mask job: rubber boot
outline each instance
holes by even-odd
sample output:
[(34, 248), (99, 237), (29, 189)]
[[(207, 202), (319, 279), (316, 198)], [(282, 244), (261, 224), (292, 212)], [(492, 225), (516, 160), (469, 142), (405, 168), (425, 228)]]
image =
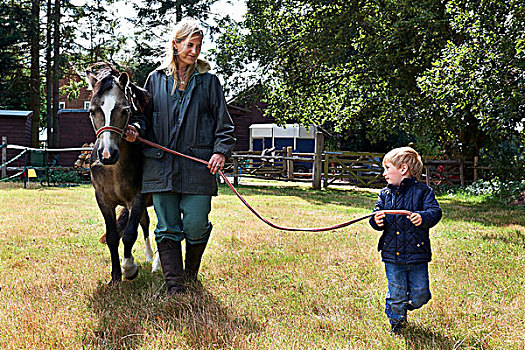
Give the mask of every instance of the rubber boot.
[(168, 239), (164, 239), (157, 245), (164, 277), (166, 282), (167, 294), (169, 296), (184, 292), (184, 287), (183, 285), (184, 281), (183, 266), (182, 255), (181, 242)]
[(186, 244), (185, 267), (185, 276), (188, 282), (197, 282), (197, 278), (200, 265), (205, 248), (207, 244), (205, 241), (205, 243), (193, 244)]

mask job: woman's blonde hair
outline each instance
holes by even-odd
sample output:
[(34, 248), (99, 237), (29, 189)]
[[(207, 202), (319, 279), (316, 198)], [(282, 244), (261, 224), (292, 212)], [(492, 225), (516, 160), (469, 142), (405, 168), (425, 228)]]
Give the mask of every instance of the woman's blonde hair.
[[(204, 32), (198, 21), (190, 17), (186, 17), (176, 24), (173, 36), (168, 40), (166, 56), (166, 62), (160, 67), (166, 70), (167, 74), (173, 76), (176, 83), (172, 92), (173, 94), (179, 82), (177, 71), (178, 69), (177, 58), (178, 54), (175, 49), (172, 42), (180, 43), (183, 42), (187, 43), (191, 38), (197, 35), (203, 38)], [(186, 69), (183, 80), (187, 82), (195, 70), (197, 63), (197, 61)]]
[(407, 165), (411, 175), (418, 179), (421, 176), (423, 168), (423, 163), (420, 156), (413, 148), (409, 147), (401, 147), (392, 150), (385, 155), (383, 159), (383, 165), (387, 162), (392, 163), (396, 168), (400, 168), (403, 164)]

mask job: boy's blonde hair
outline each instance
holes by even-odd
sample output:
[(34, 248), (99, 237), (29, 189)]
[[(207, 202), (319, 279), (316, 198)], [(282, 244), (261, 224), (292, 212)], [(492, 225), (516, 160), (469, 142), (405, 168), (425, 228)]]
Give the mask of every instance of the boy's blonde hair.
[(423, 168), (423, 163), (420, 156), (413, 148), (409, 147), (401, 147), (392, 150), (385, 155), (382, 161), (383, 165), (387, 162), (392, 163), (395, 167), (400, 168), (403, 164), (407, 165), (411, 175), (418, 179), (421, 176)]

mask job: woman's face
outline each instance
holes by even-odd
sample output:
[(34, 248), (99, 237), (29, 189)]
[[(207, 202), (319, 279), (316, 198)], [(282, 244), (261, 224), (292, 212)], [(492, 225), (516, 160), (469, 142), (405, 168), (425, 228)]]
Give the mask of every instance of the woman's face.
[(202, 36), (198, 35), (193, 35), (188, 41), (184, 40), (178, 44), (174, 39), (173, 42), (174, 48), (177, 50), (178, 54), (177, 58), (179, 65), (181, 68), (195, 63), (201, 51), (202, 43)]

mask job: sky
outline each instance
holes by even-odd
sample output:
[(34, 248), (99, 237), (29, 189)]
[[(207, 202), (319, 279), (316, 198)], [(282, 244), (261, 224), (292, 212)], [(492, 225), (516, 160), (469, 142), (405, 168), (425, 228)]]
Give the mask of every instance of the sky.
[[(220, 0), (212, 5), (211, 12), (214, 13), (228, 15), (237, 21), (241, 21), (247, 10), (245, 0)], [(119, 0), (114, 5), (118, 10), (116, 11), (119, 16), (123, 18), (134, 17), (134, 11), (131, 2), (137, 2), (141, 0)], [(204, 56), (209, 50), (214, 48), (214, 43), (209, 38), (205, 38), (202, 53)], [(74, 0), (73, 2), (77, 4), (82, 4), (86, 2), (86, 0)]]
[[(237, 21), (242, 21), (247, 9), (246, 4), (246, 0), (219, 0), (211, 6), (210, 12), (219, 15), (228, 15), (233, 19)], [(129, 22), (124, 19), (135, 17), (135, 12), (133, 8), (133, 3), (141, 2), (143, 0), (117, 0), (111, 7), (117, 17), (122, 19), (120, 28), (117, 31), (125, 36), (134, 32), (134, 29)], [(215, 44), (208, 35), (204, 38), (202, 51), (200, 57), (209, 59), (206, 54), (212, 49), (215, 48)], [(72, 3), (77, 6), (81, 6), (92, 0), (71, 0)], [(162, 48), (168, 42), (171, 28), (165, 28), (166, 37), (162, 44)], [(209, 61), (213, 72), (215, 68), (215, 62)], [(128, 41), (129, 45), (133, 45), (133, 41)], [(88, 43), (82, 43), (88, 48)], [(222, 77), (219, 77), (222, 83)]]

